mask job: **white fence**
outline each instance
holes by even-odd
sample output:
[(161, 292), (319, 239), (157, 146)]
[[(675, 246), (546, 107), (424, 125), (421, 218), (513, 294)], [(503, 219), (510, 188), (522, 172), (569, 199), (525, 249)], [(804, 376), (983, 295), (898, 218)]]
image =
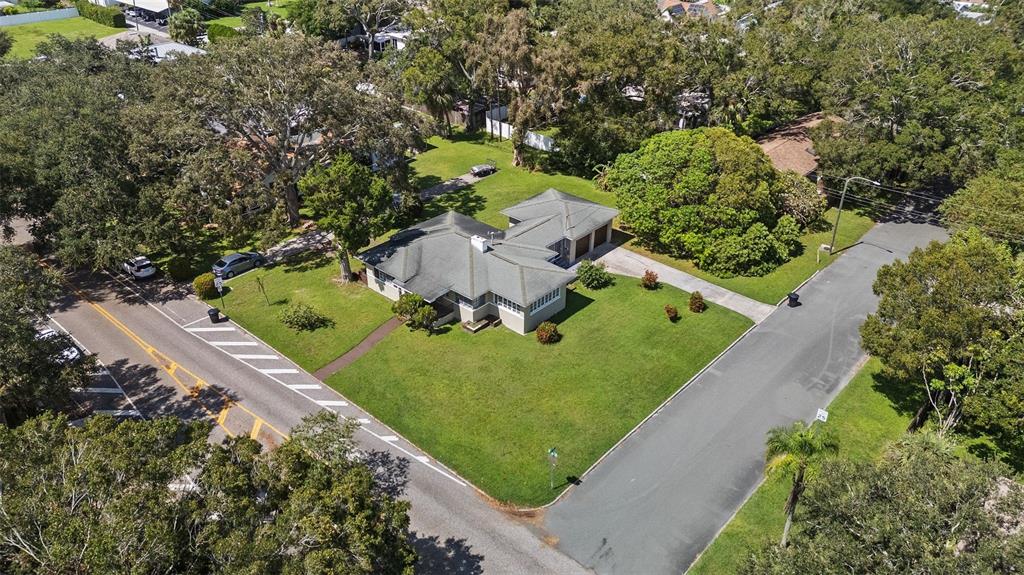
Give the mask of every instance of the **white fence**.
[(0, 16), (0, 27), (21, 25), (56, 20), (60, 20), (72, 18), (79, 16), (78, 10), (73, 7), (62, 9), (27, 13), (4, 16)]
[[(510, 139), (513, 132), (513, 126), (501, 120), (506, 120), (508, 113), (507, 106), (503, 106), (499, 108), (493, 108), (486, 113), (486, 129), (491, 134), (503, 138)], [(537, 132), (527, 131), (525, 142), (527, 146), (547, 152), (551, 152), (556, 150), (555, 140), (548, 136), (536, 133)]]

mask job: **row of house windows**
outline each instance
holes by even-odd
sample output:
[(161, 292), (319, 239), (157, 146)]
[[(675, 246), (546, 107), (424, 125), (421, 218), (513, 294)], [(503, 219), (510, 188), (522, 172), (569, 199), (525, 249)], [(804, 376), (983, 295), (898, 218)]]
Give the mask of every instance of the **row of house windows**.
[(456, 292), (452, 292), (456, 297), (459, 304), (463, 306), (469, 307), (472, 309), (477, 309), (482, 306), (486, 303), (486, 295), (483, 295), (475, 299), (471, 299), (461, 295)]
[(555, 301), (560, 297), (560, 289), (556, 288), (555, 290), (546, 294), (534, 302), (529, 306), (530, 312), (533, 313)]
[(518, 313), (522, 313), (522, 306), (497, 294), (492, 294), (493, 298), (494, 304), (498, 306), (509, 310)]
[(385, 283), (393, 283), (394, 277), (384, 272), (378, 268), (374, 268), (374, 276), (377, 281)]

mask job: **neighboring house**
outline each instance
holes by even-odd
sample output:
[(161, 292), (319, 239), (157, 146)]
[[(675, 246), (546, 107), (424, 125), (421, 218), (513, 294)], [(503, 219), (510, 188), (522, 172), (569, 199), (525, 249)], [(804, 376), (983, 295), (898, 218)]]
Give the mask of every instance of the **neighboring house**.
[[(817, 180), (818, 157), (814, 151), (810, 134), (810, 130), (820, 124), (826, 118), (821, 112), (802, 117), (789, 124), (775, 130), (758, 140), (758, 144), (771, 160), (774, 167), (781, 171), (792, 170), (813, 180)], [(842, 118), (830, 117), (833, 122), (842, 122)]]
[(980, 23), (986, 24), (991, 21), (991, 17), (989, 5), (983, 0), (954, 0), (949, 2), (960, 17), (972, 19)]
[(657, 7), (663, 19), (670, 21), (681, 17), (704, 18), (717, 18), (729, 12), (730, 7), (723, 4), (718, 4), (710, 0), (697, 0), (693, 1), (673, 0), (658, 0)]
[(419, 294), (436, 308), (441, 321), (458, 320), (468, 322), (495, 316), (516, 333), (524, 334), (565, 308), (566, 287), (576, 276), (565, 268), (611, 239), (611, 224), (618, 211), (554, 189), (550, 189), (501, 212), (509, 217), (510, 228), (503, 231), (456, 212), (442, 214), (397, 233), (385, 243), (360, 253), (358, 257), (366, 266), (368, 287), (393, 300), (408, 292)]

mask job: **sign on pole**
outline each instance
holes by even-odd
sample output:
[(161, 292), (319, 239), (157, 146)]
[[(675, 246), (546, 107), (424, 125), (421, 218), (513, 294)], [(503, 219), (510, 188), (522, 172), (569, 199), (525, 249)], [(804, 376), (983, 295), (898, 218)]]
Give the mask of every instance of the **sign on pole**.
[(817, 411), (816, 420), (823, 422), (827, 422), (828, 416), (829, 415), (828, 411), (819, 408)]
[(558, 453), (556, 448), (552, 447), (547, 452), (549, 464), (549, 480), (550, 488), (554, 490), (554, 474), (558, 459)]
[(215, 276), (214, 281), (215, 287), (220, 295), (221, 303), (221, 308), (226, 309), (223, 297), (223, 287), (224, 281), (221, 276)]

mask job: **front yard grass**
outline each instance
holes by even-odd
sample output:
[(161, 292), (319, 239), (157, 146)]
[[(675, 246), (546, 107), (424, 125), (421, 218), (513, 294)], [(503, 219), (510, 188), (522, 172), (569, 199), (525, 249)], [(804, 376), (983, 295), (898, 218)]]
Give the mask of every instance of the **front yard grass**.
[[(824, 220), (828, 222), (827, 229), (805, 235), (801, 240), (804, 247), (803, 252), (765, 276), (722, 278), (698, 269), (691, 261), (677, 259), (667, 255), (651, 252), (632, 240), (626, 245), (628, 249), (732, 291), (762, 302), (774, 305), (818, 270), (828, 266), (833, 258), (825, 252), (821, 252), (821, 262), (817, 261), (819, 245), (830, 243), (836, 209), (827, 210)], [(852, 246), (874, 225), (872, 219), (846, 210), (842, 216), (836, 242), (838, 250)]]
[(12, 49), (6, 57), (12, 59), (26, 59), (35, 56), (37, 46), (53, 34), (59, 35), (71, 39), (90, 37), (100, 38), (116, 34), (125, 30), (103, 25), (83, 17), (72, 18), (12, 26), (0, 28), (11, 36), (13, 43)]
[(417, 189), (424, 189), (469, 172), (471, 166), (489, 162), (496, 163), (498, 171), (469, 187), (437, 198), (426, 206), (426, 218), (451, 209), (501, 229), (507, 228), (507, 218), (498, 212), (551, 187), (604, 205), (615, 206), (614, 194), (599, 191), (592, 181), (569, 175), (545, 173), (512, 166), (511, 142), (491, 140), (483, 133), (469, 134), (458, 132), (450, 138), (434, 137), (429, 140), (430, 149), (416, 156), (411, 165), (415, 172), (415, 185)]
[[(255, 270), (227, 281), (225, 285), (231, 289), (224, 296), (225, 314), (309, 371), (314, 371), (347, 352), (376, 328), (391, 317), (390, 301), (357, 283), (341, 284), (336, 281), (340, 274), (337, 258), (323, 256), (278, 265), (271, 268)], [(309, 332), (295, 332), (280, 322), (279, 314), (288, 304), (302, 303), (315, 307), (334, 321), (334, 325)], [(257, 278), (261, 279), (267, 295), (266, 300), (258, 287)], [(220, 306), (220, 298), (214, 298), (209, 303)]]
[[(902, 436), (909, 422), (909, 415), (892, 400), (899, 395), (898, 385), (881, 377), (881, 362), (872, 358), (831, 404), (827, 423), (840, 441), (840, 457), (851, 460), (867, 460), (879, 457), (887, 444)], [(739, 573), (752, 553), (767, 543), (777, 543), (781, 535), (785, 519), (783, 508), (791, 483), (790, 477), (779, 475), (766, 479), (688, 572), (692, 575), (724, 575)], [(797, 515), (799, 520), (800, 510), (798, 506)]]
[[(616, 285), (596, 292), (579, 287), (568, 295), (567, 309), (554, 318), (564, 339), (550, 347), (539, 344), (532, 333), (522, 336), (503, 327), (487, 329), (472, 336), (455, 324), (435, 336), (400, 328), (347, 368), (330, 377), (326, 382), (498, 500), (525, 506), (546, 504), (566, 487), (567, 478), (581, 475), (593, 462), (751, 325), (749, 319), (713, 304), (702, 315), (685, 311), (689, 294), (666, 285), (653, 292), (640, 287), (636, 278), (617, 277)], [(547, 450), (555, 446), (560, 454), (555, 489), (550, 489)], [(668, 322), (663, 305), (674, 304), (682, 311), (679, 323)]]
[[(266, 12), (273, 13), (287, 19), (287, 7), (291, 2), (291, 0), (274, 0), (268, 8), (268, 2), (264, 1), (249, 2), (243, 5), (242, 9), (255, 8), (259, 8)], [(227, 16), (214, 19), (207, 21), (207, 24), (218, 24), (234, 28), (240, 28), (242, 25), (241, 15), (237, 16)]]

